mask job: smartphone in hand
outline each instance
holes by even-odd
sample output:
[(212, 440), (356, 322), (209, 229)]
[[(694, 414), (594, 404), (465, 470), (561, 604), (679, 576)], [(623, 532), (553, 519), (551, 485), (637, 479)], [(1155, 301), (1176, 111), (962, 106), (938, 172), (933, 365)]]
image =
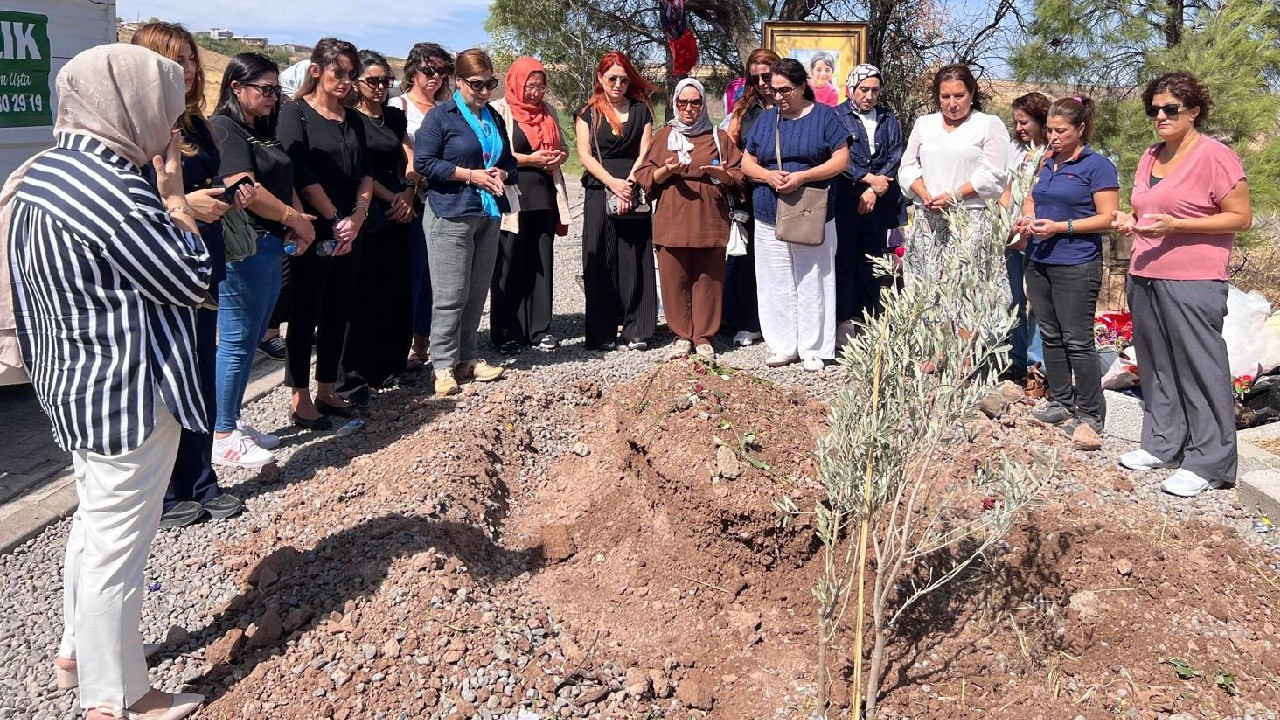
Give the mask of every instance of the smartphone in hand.
[(221, 198), (222, 202), (229, 204), (233, 204), (235, 200), (236, 194), (241, 187), (247, 185), (251, 186), (255, 183), (252, 178), (245, 176), (226, 188)]

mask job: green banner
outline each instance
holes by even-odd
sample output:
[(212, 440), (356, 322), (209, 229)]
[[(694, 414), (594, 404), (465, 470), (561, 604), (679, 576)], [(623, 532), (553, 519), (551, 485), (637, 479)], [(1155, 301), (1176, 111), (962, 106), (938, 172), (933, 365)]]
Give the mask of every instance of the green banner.
[(52, 126), (52, 107), (50, 93), (51, 58), (47, 15), (9, 11), (0, 11), (0, 128)]

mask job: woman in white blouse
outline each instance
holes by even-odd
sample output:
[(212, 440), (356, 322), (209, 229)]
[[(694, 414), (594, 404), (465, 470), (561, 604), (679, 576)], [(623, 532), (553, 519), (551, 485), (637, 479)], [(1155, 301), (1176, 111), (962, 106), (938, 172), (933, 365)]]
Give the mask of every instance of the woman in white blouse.
[(938, 249), (950, 242), (960, 229), (951, 227), (942, 211), (958, 205), (967, 211), (968, 222), (977, 222), (988, 200), (999, 200), (1005, 187), (1010, 138), (1004, 122), (997, 116), (981, 112), (976, 79), (966, 65), (953, 64), (942, 67), (935, 75), (932, 86), (939, 111), (919, 118), (911, 131), (899, 173), (899, 183), (914, 203), (913, 233), (904, 258), (907, 276), (937, 277), (932, 268)]

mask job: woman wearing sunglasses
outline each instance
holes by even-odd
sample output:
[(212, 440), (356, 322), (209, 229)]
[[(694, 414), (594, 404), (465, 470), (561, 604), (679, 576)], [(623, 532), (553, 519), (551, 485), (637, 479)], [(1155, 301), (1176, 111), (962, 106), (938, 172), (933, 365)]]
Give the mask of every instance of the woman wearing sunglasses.
[(1179, 467), (1161, 486), (1166, 493), (1191, 498), (1205, 490), (1234, 486), (1238, 466), (1233, 393), (1226, 346), (1221, 334), (1227, 308), (1229, 256), (1236, 236), (1253, 225), (1249, 189), (1241, 160), (1231, 148), (1199, 132), (1213, 104), (1207, 89), (1192, 74), (1174, 71), (1153, 79), (1145, 88), (1141, 99), (1161, 141), (1147, 149), (1138, 163), (1131, 200), (1133, 213), (1116, 211), (1113, 227), (1133, 240), (1128, 298), (1133, 318), (1133, 342), (1139, 358), (1144, 411), (1141, 447), (1119, 457), (1120, 464), (1133, 470)]
[(274, 460), (269, 451), (279, 445), (279, 437), (262, 433), (239, 421), (242, 401), (250, 379), (256, 348), (268, 325), (281, 288), (285, 240), (293, 241), (301, 253), (315, 240), (314, 216), (305, 213), (293, 185), (294, 164), (276, 138), (279, 103), (278, 65), (258, 53), (242, 53), (231, 58), (222, 79), (217, 106), (211, 121), (221, 152), (220, 176), (228, 186), (247, 178), (255, 183), (259, 189), (247, 212), (249, 227), (256, 235), (256, 253), (240, 260), (225, 263), (226, 279), (221, 285), (218, 310), (217, 389), (214, 429), (214, 454), (228, 464), (263, 464)]
[(699, 81), (687, 77), (679, 82), (671, 99), (677, 115), (658, 132), (636, 175), (638, 183), (645, 187), (657, 203), (653, 220), (661, 289), (668, 323), (676, 338), (667, 357), (683, 357), (693, 350), (704, 360), (715, 360), (712, 338), (720, 326), (726, 248), (730, 229), (728, 195), (742, 183), (741, 154), (725, 132), (713, 127), (708, 117), (705, 90)]
[[(213, 261), (213, 270), (209, 291), (211, 297), (218, 297), (218, 288), (225, 277), (224, 268), (225, 247), (220, 219), (230, 207), (219, 172), (220, 154), (209, 122), (203, 114), (204, 72), (193, 36), (183, 26), (165, 22), (151, 22), (140, 27), (132, 39), (133, 44), (142, 46), (182, 65), (186, 108), (178, 122), (182, 138), (182, 161), (186, 200), (193, 212)], [(213, 464), (239, 464), (210, 453), (217, 443), (209, 433), (183, 429), (163, 508), (161, 527), (183, 527), (210, 516), (219, 519), (233, 516), (243, 510), (243, 501), (220, 490)], [(206, 406), (214, 406), (216, 391), (217, 310), (203, 308), (196, 311), (196, 363)], [(255, 187), (248, 185), (237, 190), (233, 203), (242, 209), (255, 198)], [(154, 170), (149, 167), (144, 170), (154, 178)]]
[[(739, 214), (739, 223), (746, 235), (746, 254), (727, 257), (722, 321), (724, 332), (733, 332), (732, 341), (735, 346), (748, 346), (761, 339), (756, 283), (754, 229), (755, 219), (752, 198), (752, 184), (748, 179), (739, 193), (731, 194), (731, 205), (734, 212)], [(728, 121), (727, 130), (735, 146), (741, 149), (745, 139), (760, 116), (774, 105), (770, 66), (780, 58), (773, 50), (757, 47), (749, 56), (746, 63), (747, 84)]]
[(412, 324), (409, 224), (414, 218), (415, 191), (405, 180), (407, 118), (401, 110), (386, 103), (390, 87), (395, 81), (389, 64), (381, 54), (366, 50), (359, 52), (360, 69), (351, 98), (364, 128), (365, 141), (373, 176), (373, 198), (363, 231), (348, 333), (343, 356), (344, 382), (340, 393), (350, 393), (362, 387), (384, 388), (406, 369), (405, 349), (410, 343)]
[[(360, 59), (353, 44), (333, 38), (324, 38), (314, 48), (308, 77), (293, 100), (281, 108), (279, 136), (294, 165), (294, 183), (309, 214), (315, 215), (316, 241), (308, 248), (289, 257), (291, 298), (287, 337), (286, 383), (292, 388), (292, 422), (303, 429), (332, 430), (334, 425), (328, 416), (351, 417), (356, 412), (352, 403), (338, 394), (336, 385), (346, 332), (352, 290), (358, 260), (353, 251), (369, 213), (373, 189), (372, 169), (367, 149), (364, 125), (357, 110), (343, 105), (360, 71)], [(310, 362), (313, 343), (316, 351), (316, 395), (310, 393)]]
[(426, 231), (433, 300), (431, 351), (436, 395), (459, 393), (459, 382), (497, 380), (503, 373), (503, 367), (490, 365), (478, 355), (478, 328), (494, 272), (502, 214), (513, 210), (507, 194), (507, 181), (514, 182), (517, 166), (504, 125), (488, 102), (498, 84), (490, 57), (483, 50), (471, 49), (458, 55), (455, 70), (456, 90), (453, 97), (428, 115), (415, 139), (414, 168), (428, 182), (427, 199), (432, 212), (427, 216)]
[(755, 181), (754, 194), (758, 292), (763, 334), (770, 351), (765, 363), (772, 368), (803, 361), (804, 370), (819, 371), (835, 356), (836, 307), (834, 265), (837, 244), (833, 203), (828, 203), (821, 244), (814, 246), (787, 243), (776, 237), (776, 220), (780, 195), (796, 192), (806, 185), (830, 191), (831, 179), (848, 169), (848, 132), (832, 109), (816, 101), (803, 64), (787, 57), (774, 63), (770, 69), (776, 107), (762, 116), (744, 143), (743, 172)]
[(504, 213), (491, 294), (491, 329), (493, 342), (505, 354), (517, 353), (523, 346), (534, 345), (544, 350), (555, 349), (560, 343), (550, 332), (552, 316), (554, 237), (567, 235), (569, 216), (567, 189), (561, 167), (567, 158), (567, 147), (555, 110), (546, 102), (547, 74), (542, 64), (534, 58), (524, 57), (515, 60), (506, 73), (506, 96), (492, 104), (503, 120), (518, 164), (517, 182), (520, 192), (519, 212)]
[(641, 76), (623, 52), (606, 53), (597, 66), (597, 76), (592, 97), (574, 113), (578, 155), (584, 169), (583, 281), (586, 296), (585, 325), (585, 344), (588, 349), (608, 351), (618, 346), (618, 326), (623, 326), (621, 341), (631, 349), (644, 350), (657, 327), (657, 295), (652, 246), (652, 228), (647, 206), (633, 212), (639, 200), (634, 175), (651, 142), (652, 113), (647, 102), (655, 87)]
[(436, 43), (419, 43), (414, 45), (406, 59), (401, 87), (402, 93), (393, 102), (407, 115), (406, 148), (407, 178), (414, 187), (416, 194), (414, 210), (419, 219), (410, 222), (410, 251), (412, 286), (412, 343), (406, 364), (407, 370), (421, 369), (429, 356), (429, 344), (432, 312), (430, 277), (424, 228), (428, 220), (426, 214), (429, 210), (424, 199), (426, 180), (413, 169), (413, 148), (414, 138), (427, 114), (450, 98), (448, 78), (453, 71), (453, 57)]

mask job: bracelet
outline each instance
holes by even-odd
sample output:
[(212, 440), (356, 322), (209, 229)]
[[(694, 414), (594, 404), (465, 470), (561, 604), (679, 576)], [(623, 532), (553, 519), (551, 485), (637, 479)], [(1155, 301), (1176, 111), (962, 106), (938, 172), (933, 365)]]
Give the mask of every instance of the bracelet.
[(293, 209), (289, 206), (285, 205), (285, 210), (279, 222), (282, 225), (287, 225), (289, 220), (293, 214)]
[(192, 208), (188, 205), (177, 205), (179, 206), (167, 207), (166, 209), (169, 215), (180, 214), (185, 214), (194, 218), (194, 214)]
[(466, 184), (469, 186), (473, 184), (472, 177), (472, 170), (468, 169), (467, 171)]
[(1074, 237), (1073, 219), (1067, 219), (1067, 233), (1068, 237)]

